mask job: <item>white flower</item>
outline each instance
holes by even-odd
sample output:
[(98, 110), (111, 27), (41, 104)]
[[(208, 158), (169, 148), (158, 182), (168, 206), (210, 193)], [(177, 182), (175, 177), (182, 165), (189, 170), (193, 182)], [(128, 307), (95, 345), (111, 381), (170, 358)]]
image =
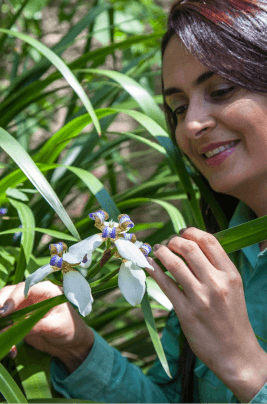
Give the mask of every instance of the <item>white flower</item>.
[(89, 217), (95, 221), (95, 226), (102, 231), (102, 237), (106, 239), (110, 238), (114, 243), (117, 249), (118, 253), (116, 256), (122, 258), (123, 262), (119, 270), (118, 283), (119, 287), (125, 298), (130, 304), (135, 305), (141, 303), (145, 292), (146, 284), (145, 285), (146, 275), (142, 268), (148, 268), (154, 270), (145, 257), (151, 252), (151, 248), (148, 244), (137, 241), (135, 235), (132, 233), (127, 233), (130, 228), (134, 227), (134, 224), (126, 213), (118, 216), (119, 223), (111, 221), (110, 222), (106, 222), (109, 216), (105, 211), (101, 210), (89, 214)]
[(114, 242), (121, 257), (130, 261), (142, 268), (149, 268), (153, 270), (155, 269), (150, 265), (145, 256), (142, 252), (138, 246), (140, 244), (132, 243), (131, 241), (123, 239), (119, 239), (114, 241)]
[(123, 239), (119, 239), (114, 242), (121, 257), (125, 259), (121, 266), (119, 271), (118, 282), (119, 287), (126, 300), (132, 305), (134, 306), (141, 303), (145, 292), (146, 286), (145, 282), (146, 278), (145, 273), (142, 268), (147, 268), (154, 269), (148, 262), (142, 250), (148, 254), (151, 250), (151, 248), (148, 244), (144, 244), (138, 241), (133, 243), (128, 240)]
[(63, 287), (64, 293), (68, 300), (79, 308), (80, 314), (85, 317), (91, 312), (92, 308), (93, 298), (91, 293), (91, 289), (89, 284), (83, 276), (77, 271), (70, 271), (65, 273), (63, 277)]
[(146, 286), (145, 282), (146, 278), (145, 272), (141, 268), (130, 261), (122, 262), (119, 272), (118, 281), (118, 285), (121, 291), (125, 298), (130, 304), (134, 306), (141, 303), (144, 295)]
[(26, 299), (30, 287), (41, 281), (52, 272), (62, 270), (63, 274), (63, 290), (65, 295), (73, 304), (77, 306), (81, 315), (86, 316), (91, 312), (93, 299), (90, 287), (85, 278), (76, 270), (72, 267), (78, 265), (86, 269), (91, 264), (93, 251), (102, 244), (103, 240), (100, 234), (96, 234), (96, 235), (89, 237), (82, 241), (73, 245), (69, 248), (69, 252), (64, 252), (67, 250), (67, 246), (63, 243), (54, 244), (50, 245), (50, 249), (52, 256), (49, 264), (43, 266), (26, 278), (24, 293)]

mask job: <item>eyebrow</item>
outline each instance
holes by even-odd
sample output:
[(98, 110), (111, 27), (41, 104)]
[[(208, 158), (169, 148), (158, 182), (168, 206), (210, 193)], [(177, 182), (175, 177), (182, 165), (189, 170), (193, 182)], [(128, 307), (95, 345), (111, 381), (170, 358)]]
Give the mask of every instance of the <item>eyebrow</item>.
[[(213, 76), (215, 73), (211, 71), (207, 71), (199, 76), (193, 83), (193, 87), (196, 87), (202, 84)], [(172, 94), (182, 92), (182, 89), (175, 87), (170, 87), (172, 88), (167, 88), (164, 92), (164, 97), (172, 95)]]

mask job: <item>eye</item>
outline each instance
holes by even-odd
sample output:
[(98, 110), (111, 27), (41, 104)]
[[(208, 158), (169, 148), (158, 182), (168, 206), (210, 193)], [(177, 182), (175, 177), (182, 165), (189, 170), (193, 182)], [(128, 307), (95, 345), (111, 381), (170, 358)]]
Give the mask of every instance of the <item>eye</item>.
[(232, 92), (235, 88), (235, 86), (231, 86), (231, 87), (224, 88), (216, 90), (211, 92), (210, 96), (213, 98), (218, 98), (222, 97), (222, 98)]
[(181, 119), (181, 116), (185, 113), (187, 109), (187, 105), (182, 105), (184, 106), (181, 106), (177, 108), (173, 111), (172, 112), (172, 118), (175, 123), (175, 125), (177, 125), (179, 120), (180, 117)]

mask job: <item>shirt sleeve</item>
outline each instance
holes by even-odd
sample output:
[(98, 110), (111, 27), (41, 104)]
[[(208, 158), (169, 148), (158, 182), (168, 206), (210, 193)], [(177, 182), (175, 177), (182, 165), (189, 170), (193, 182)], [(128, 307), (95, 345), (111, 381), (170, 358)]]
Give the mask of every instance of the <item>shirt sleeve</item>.
[(132, 364), (124, 357), (120, 353), (117, 349), (110, 347), (102, 337), (95, 332), (95, 341), (93, 347), (85, 361), (70, 375), (63, 363), (58, 358), (53, 358), (51, 364), (51, 381), (55, 390), (67, 398), (75, 398), (100, 402), (135, 403), (156, 403), (179, 402), (181, 394), (180, 382), (175, 377), (178, 370), (179, 347), (177, 331), (178, 331), (177, 322), (173, 315), (171, 315), (168, 320), (162, 336), (162, 343), (173, 379), (170, 379), (164, 370), (158, 358), (146, 376), (143, 374), (140, 368)]
[(266, 383), (253, 399), (249, 402), (252, 403), (266, 403), (267, 401), (267, 383)]

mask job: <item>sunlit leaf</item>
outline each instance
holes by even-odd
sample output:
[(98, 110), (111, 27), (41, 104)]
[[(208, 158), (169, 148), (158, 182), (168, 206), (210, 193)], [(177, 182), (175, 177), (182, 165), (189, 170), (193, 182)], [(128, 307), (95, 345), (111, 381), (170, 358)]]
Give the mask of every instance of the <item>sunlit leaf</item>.
[(0, 32), (11, 35), (11, 36), (15, 36), (31, 45), (46, 57), (61, 73), (76, 93), (82, 102), (92, 119), (98, 133), (101, 133), (99, 122), (95, 113), (94, 109), (83, 88), (67, 65), (65, 64), (59, 56), (43, 44), (37, 40), (25, 34), (14, 31), (3, 29), (0, 28)]
[(141, 308), (142, 308), (146, 324), (153, 344), (156, 352), (157, 352), (158, 357), (164, 369), (168, 376), (172, 379), (169, 368), (167, 360), (157, 331), (156, 325), (151, 308), (149, 299), (147, 293), (145, 293), (144, 297), (141, 304)]
[(65, 225), (77, 240), (81, 239), (75, 227), (70, 218), (56, 194), (46, 179), (40, 171), (32, 159), (22, 146), (7, 132), (4, 129), (0, 128), (0, 146), (12, 158), (21, 169), (27, 177), (55, 211), (61, 219)]
[(16, 383), (15, 382), (8, 372), (0, 362), (0, 390), (1, 394), (5, 397), (7, 403), (26, 403), (28, 402)]

